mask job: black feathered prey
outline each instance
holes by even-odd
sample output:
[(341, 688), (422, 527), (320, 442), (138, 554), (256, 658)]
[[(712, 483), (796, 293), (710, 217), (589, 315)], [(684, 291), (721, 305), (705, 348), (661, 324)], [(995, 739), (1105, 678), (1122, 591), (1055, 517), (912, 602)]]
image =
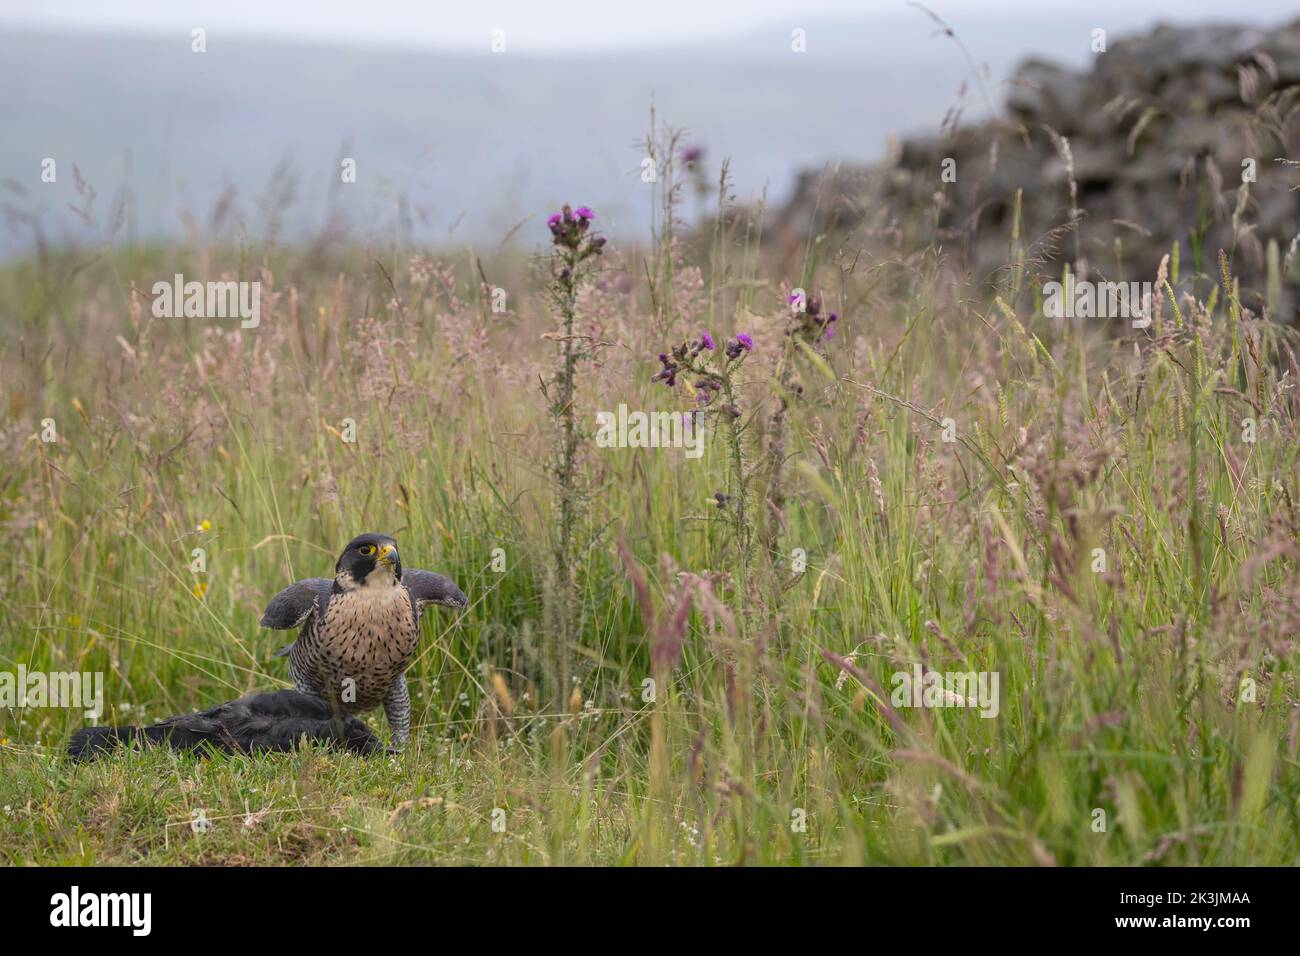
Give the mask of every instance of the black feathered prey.
[(237, 753), (281, 752), (294, 750), (304, 739), (314, 744), (331, 746), (366, 755), (386, 750), (362, 720), (345, 714), (333, 714), (330, 705), (318, 697), (287, 689), (275, 692), (252, 694), (201, 712), (171, 717), (157, 724), (143, 727), (86, 727), (74, 733), (67, 747), (70, 757), (86, 761), (123, 745), (137, 746), (162, 745), (183, 751)]

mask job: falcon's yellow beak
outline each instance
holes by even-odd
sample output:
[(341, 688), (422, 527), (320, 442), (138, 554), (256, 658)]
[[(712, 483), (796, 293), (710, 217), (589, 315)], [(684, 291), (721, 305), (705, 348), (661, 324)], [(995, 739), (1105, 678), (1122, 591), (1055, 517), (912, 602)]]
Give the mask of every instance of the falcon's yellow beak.
[(379, 562), (387, 566), (391, 567), (396, 559), (397, 550), (392, 544), (384, 544), (379, 548), (376, 559)]

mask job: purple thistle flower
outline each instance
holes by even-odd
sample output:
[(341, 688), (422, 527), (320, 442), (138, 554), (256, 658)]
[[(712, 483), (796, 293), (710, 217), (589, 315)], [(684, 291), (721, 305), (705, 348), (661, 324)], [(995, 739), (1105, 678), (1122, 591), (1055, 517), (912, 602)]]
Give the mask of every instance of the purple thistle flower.
[(559, 225), (561, 221), (561, 215), (557, 213), (550, 216), (547, 221), (547, 225), (552, 228), (553, 228)]
[(582, 220), (587, 221), (594, 219), (594, 212), (589, 207), (583, 206), (577, 209), (575, 213), (576, 217)]
[(753, 350), (754, 342), (752, 336), (747, 333), (738, 333), (736, 336), (736, 340), (742, 348), (748, 351)]
[(711, 334), (707, 331), (702, 331), (700, 340), (704, 348), (710, 350), (715, 350), (716, 344)]
[(658, 358), (662, 366), (661, 370), (652, 377), (651, 382), (657, 382), (662, 381), (670, 388), (674, 387), (676, 383), (676, 375), (680, 367), (677, 363), (670, 358), (667, 353), (660, 353)]

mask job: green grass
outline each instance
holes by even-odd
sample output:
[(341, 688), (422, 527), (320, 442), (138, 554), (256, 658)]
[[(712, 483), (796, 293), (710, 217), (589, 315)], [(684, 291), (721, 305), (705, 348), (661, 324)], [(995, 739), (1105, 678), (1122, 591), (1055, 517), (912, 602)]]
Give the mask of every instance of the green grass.
[[(1030, 292), (1001, 305), (978, 289), (953, 289), (929, 256), (858, 261), (853, 241), (813, 248), (798, 274), (843, 315), (839, 335), (814, 358), (785, 347), (782, 281), (746, 238), (720, 264), (719, 248), (606, 256), (606, 278), (628, 275), (580, 301), (580, 325), (610, 345), (579, 373), (580, 421), (587, 423), (577, 578), (579, 640), (558, 649), (547, 627), (555, 530), (548, 464), (556, 442), (537, 376), (554, 367), (553, 319), (527, 263), (446, 259), (445, 278), (361, 255), (330, 262), (266, 250), (261, 328), (151, 318), (147, 290), (157, 276), (248, 275), (251, 266), (216, 249), (112, 250), (80, 269), (63, 259), (0, 273), (0, 294), (14, 306), (0, 359), (8, 405), (0, 432), (0, 670), (103, 671), (110, 723), (139, 723), (287, 683), (273, 652), (289, 635), (257, 624), (270, 596), (293, 579), (328, 573), (339, 547), (366, 530), (397, 533), (407, 565), (448, 573), (471, 597), (465, 613), (430, 612), (409, 681), (415, 707), (412, 747), (373, 761), (326, 752), (202, 759), (163, 752), (121, 755), (76, 767), (60, 755), (81, 713), (54, 708), (0, 712), (0, 860), (9, 863), (1286, 864), (1300, 860), (1296, 629), (1300, 625), (1300, 436), (1291, 337), (1218, 291), (1212, 308), (1183, 297), (1149, 331), (1097, 320), (1059, 327), (1037, 311)], [(738, 394), (756, 540), (775, 543), (745, 556), (711, 496), (728, 486), (729, 450), (719, 433), (698, 462), (676, 450), (607, 450), (594, 447), (594, 410), (689, 407), (650, 378), (664, 348), (710, 325), (757, 340)], [(915, 662), (943, 671), (998, 671), (1002, 702), (994, 720), (966, 710), (891, 708), (891, 675)], [(782, 515), (763, 501), (778, 382), (804, 386), (785, 416)], [(681, 657), (643, 701), (643, 681), (654, 676), (650, 645), (682, 638)], [(491, 313), (478, 273), (510, 290), (510, 313)], [(1184, 275), (1176, 291), (1205, 304), (1215, 280)], [(575, 687), (554, 687), (555, 660), (567, 656)], [(644, 575), (653, 608), (640, 608), (632, 580)], [(58, 443), (41, 443), (41, 419), (57, 420)], [(1241, 440), (1241, 418), (1258, 420), (1258, 441)], [(205, 548), (207, 572), (189, 570), (193, 548)], [(357, 443), (338, 437), (344, 418), (356, 421)]]

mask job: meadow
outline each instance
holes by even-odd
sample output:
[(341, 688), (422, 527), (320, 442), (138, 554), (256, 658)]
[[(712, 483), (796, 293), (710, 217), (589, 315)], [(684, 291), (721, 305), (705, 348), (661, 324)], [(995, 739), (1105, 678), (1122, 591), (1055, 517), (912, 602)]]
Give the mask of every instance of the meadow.
[[(1153, 322), (1046, 317), (1040, 290), (1062, 274), (1012, 222), (1005, 270), (969, 277), (922, 219), (904, 236), (882, 215), (797, 241), (768, 233), (763, 208), (733, 205), (725, 167), (704, 170), (669, 133), (647, 141), (660, 176), (645, 187), (655, 226), (640, 244), (595, 243), (602, 221), (535, 209), (513, 245), (475, 250), (276, 242), (128, 244), (38, 255), (2, 268), (4, 413), (0, 426), (0, 670), (103, 672), (107, 723), (139, 724), (289, 683), (275, 652), (291, 636), (258, 628), (262, 607), (286, 583), (330, 571), (341, 545), (362, 530), (396, 534), (405, 563), (450, 575), (471, 599), (464, 612), (429, 611), (409, 678), (415, 710), (412, 744), (401, 754), (372, 760), (311, 748), (293, 754), (204, 758), (165, 751), (125, 752), (81, 766), (62, 756), (80, 710), (30, 707), (0, 711), (0, 860), (8, 864), (1242, 865), (1300, 861), (1300, 716), (1295, 675), (1300, 608), (1300, 400), (1294, 331), (1267, 317), (1233, 278), (1233, 255), (1174, 246), (1156, 276)], [(261, 281), (261, 322), (155, 317), (150, 288), (174, 276)], [(700, 413), (705, 451), (598, 446), (597, 412), (631, 409)], [(915, 670), (997, 675), (998, 712), (897, 701), (895, 675)]]

